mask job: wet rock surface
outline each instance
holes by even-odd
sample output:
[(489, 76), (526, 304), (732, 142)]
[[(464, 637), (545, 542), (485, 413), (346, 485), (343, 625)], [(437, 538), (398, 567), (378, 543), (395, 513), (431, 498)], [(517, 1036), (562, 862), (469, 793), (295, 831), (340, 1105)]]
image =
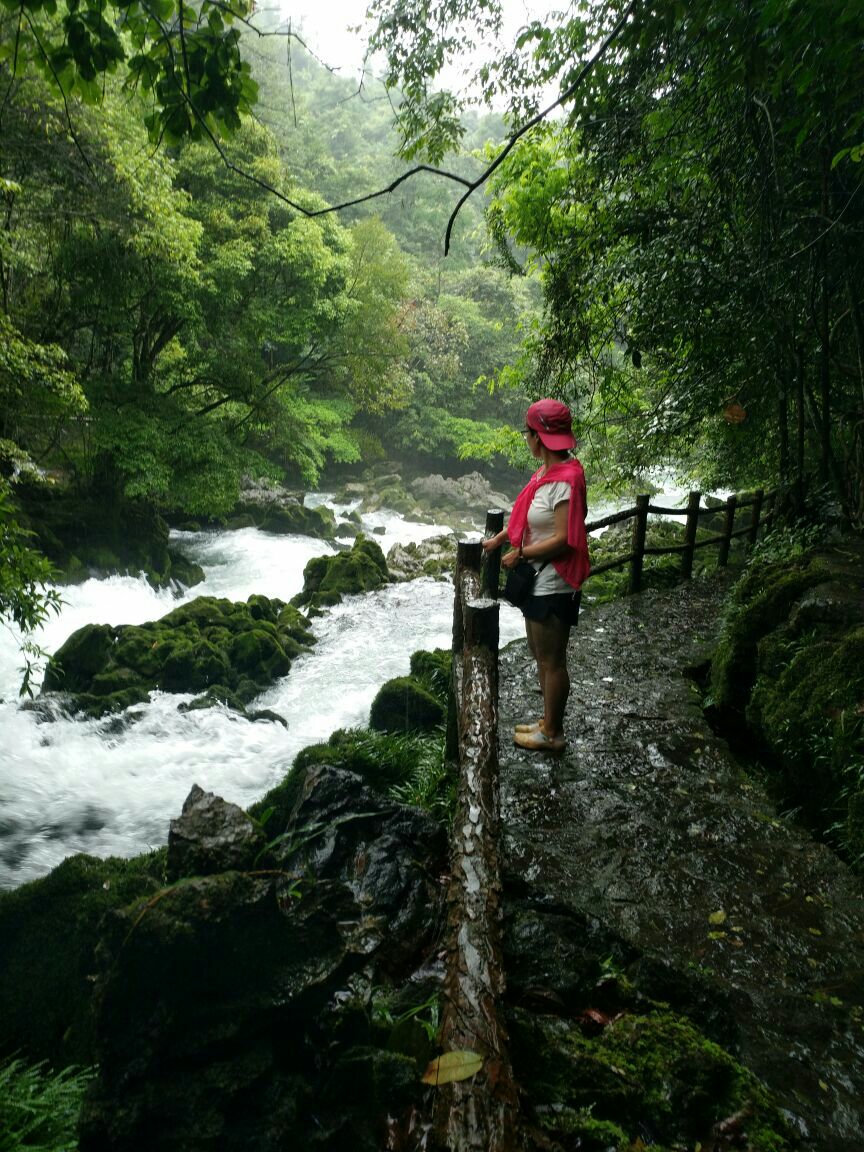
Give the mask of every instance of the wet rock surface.
[(252, 868), (265, 843), (263, 831), (242, 809), (194, 785), (184, 804), (181, 815), (170, 822), (167, 855), (167, 879), (173, 881), (185, 876), (208, 875), (224, 871)]
[(501, 783), (510, 994), (515, 1001), (565, 1016), (584, 1009), (586, 986), (603, 998), (598, 956), (610, 956), (642, 994), (668, 1002), (734, 1054), (773, 1094), (785, 1114), (793, 1140), (826, 1152), (859, 1150), (864, 1126), (864, 886), (831, 851), (789, 820), (779, 819), (766, 794), (705, 723), (698, 687), (681, 672), (705, 665), (727, 583), (723, 576), (585, 611), (570, 644), (571, 697), (567, 721), (568, 751), (556, 761), (513, 748), (512, 726), (541, 712), (533, 664), (522, 641), (509, 646), (501, 656)]

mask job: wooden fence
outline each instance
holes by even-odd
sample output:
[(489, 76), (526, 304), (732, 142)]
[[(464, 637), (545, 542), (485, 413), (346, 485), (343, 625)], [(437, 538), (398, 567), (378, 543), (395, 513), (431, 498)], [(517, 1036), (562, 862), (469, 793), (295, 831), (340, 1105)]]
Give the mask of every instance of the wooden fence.
[[(749, 496), (732, 494), (721, 507), (701, 507), (702, 493), (695, 491), (689, 492), (687, 508), (677, 509), (651, 505), (649, 495), (638, 495), (635, 506), (587, 523), (586, 528), (589, 533), (630, 519), (634, 520), (630, 553), (592, 566), (591, 575), (630, 565), (629, 592), (634, 593), (641, 590), (644, 556), (681, 554), (680, 576), (683, 580), (691, 578), (695, 549), (718, 545), (718, 566), (725, 566), (728, 562), (731, 540), (747, 535), (749, 547), (755, 545), (760, 529), (773, 521), (777, 513), (778, 491), (767, 493), (758, 490)], [(684, 542), (680, 545), (661, 547), (646, 547), (648, 518), (650, 514), (685, 517)], [(723, 532), (701, 540), (696, 540), (700, 518), (718, 515), (723, 515)], [(736, 514), (747, 508), (751, 509), (747, 525), (735, 530)]]

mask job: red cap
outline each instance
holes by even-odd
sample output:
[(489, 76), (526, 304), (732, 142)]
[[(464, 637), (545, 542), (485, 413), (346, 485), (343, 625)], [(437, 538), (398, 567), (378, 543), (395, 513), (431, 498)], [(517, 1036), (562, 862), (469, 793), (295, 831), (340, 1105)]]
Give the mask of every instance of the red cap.
[(553, 399), (542, 399), (529, 406), (526, 415), (526, 425), (536, 432), (544, 446), (553, 451), (560, 451), (575, 448), (575, 440), (572, 433), (572, 419), (570, 410), (565, 404)]

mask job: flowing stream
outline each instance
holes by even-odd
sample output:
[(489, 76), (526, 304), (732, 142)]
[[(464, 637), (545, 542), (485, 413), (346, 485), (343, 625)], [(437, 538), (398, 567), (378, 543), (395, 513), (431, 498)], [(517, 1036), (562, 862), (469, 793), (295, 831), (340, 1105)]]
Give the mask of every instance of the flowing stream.
[[(373, 696), (386, 680), (407, 673), (412, 651), (451, 646), (452, 584), (425, 578), (348, 598), (312, 622), (317, 646), (297, 659), (289, 674), (261, 695), (254, 706), (273, 709), (287, 720), (288, 728), (271, 721), (251, 722), (221, 707), (182, 714), (176, 706), (193, 697), (154, 692), (151, 702), (131, 709), (132, 717), (70, 718), (51, 707), (21, 708), (18, 698), (22, 661), (16, 632), (0, 626), (0, 889), (40, 877), (71, 853), (130, 856), (165, 843), (170, 819), (178, 814), (193, 782), (245, 808), (283, 778), (301, 747), (326, 740), (335, 729), (366, 724)], [(288, 600), (302, 589), (304, 566), (310, 558), (335, 551), (330, 543), (299, 535), (279, 536), (244, 528), (233, 532), (172, 533), (173, 544), (205, 569), (206, 581), (177, 598), (168, 591), (156, 591), (142, 578), (116, 576), (62, 589), (63, 607), (33, 639), (48, 652), (54, 652), (72, 632), (87, 623), (132, 624), (158, 619), (177, 605), (203, 594), (244, 601), (252, 592)], [(380, 510), (362, 517), (363, 527), (384, 549), (449, 532), (449, 528), (407, 521), (396, 513)], [(501, 644), (524, 635), (521, 613), (501, 603)], [(687, 495), (666, 479), (657, 502), (682, 504)], [(325, 493), (306, 497), (309, 505), (331, 502)], [(592, 506), (590, 516), (596, 519), (614, 508)], [(338, 505), (342, 515), (353, 506)]]
[[(0, 627), (0, 885), (9, 888), (44, 874), (71, 853), (130, 856), (165, 843), (169, 820), (177, 815), (193, 783), (246, 807), (284, 777), (301, 747), (324, 740), (337, 728), (366, 724), (372, 699), (384, 680), (407, 673), (412, 651), (451, 646), (452, 584), (425, 578), (350, 597), (312, 621), (318, 644), (255, 703), (284, 715), (289, 729), (270, 721), (251, 722), (223, 708), (181, 713), (176, 705), (193, 697), (155, 693), (150, 704), (133, 708), (133, 724), (112, 715), (95, 721), (20, 707), (17, 694), (21, 678), (17, 635)], [(84, 623), (140, 623), (160, 617), (184, 601), (203, 594), (242, 600), (254, 592), (287, 600), (302, 589), (304, 566), (311, 557), (334, 552), (332, 545), (310, 537), (267, 535), (254, 528), (230, 532), (174, 533), (172, 542), (204, 568), (207, 580), (177, 599), (168, 591), (154, 591), (144, 579), (116, 576), (62, 589), (64, 607), (34, 639), (50, 653)], [(384, 549), (450, 531), (444, 527), (408, 522), (394, 514), (379, 511), (363, 519), (367, 531), (384, 526), (386, 534), (374, 536)], [(522, 634), (521, 614), (505, 606), (500, 617), (502, 643)]]

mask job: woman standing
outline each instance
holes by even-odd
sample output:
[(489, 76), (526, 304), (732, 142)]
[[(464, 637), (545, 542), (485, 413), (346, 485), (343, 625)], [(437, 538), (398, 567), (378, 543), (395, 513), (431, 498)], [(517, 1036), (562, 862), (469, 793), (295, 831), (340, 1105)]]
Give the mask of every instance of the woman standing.
[(512, 548), (502, 557), (502, 566), (512, 569), (522, 558), (531, 562), (537, 573), (530, 598), (520, 607), (525, 617), (528, 644), (536, 662), (544, 709), (541, 721), (517, 725), (513, 735), (517, 745), (526, 749), (557, 753), (566, 747), (563, 722), (570, 686), (566, 657), (570, 628), (577, 624), (582, 585), (590, 572), (586, 531), (586, 487), (582, 466), (569, 452), (575, 447), (570, 410), (561, 402), (545, 398), (528, 407), (523, 433), (532, 456), (543, 462), (516, 500), (506, 529), (482, 543), (487, 552), (498, 549), (507, 538)]

